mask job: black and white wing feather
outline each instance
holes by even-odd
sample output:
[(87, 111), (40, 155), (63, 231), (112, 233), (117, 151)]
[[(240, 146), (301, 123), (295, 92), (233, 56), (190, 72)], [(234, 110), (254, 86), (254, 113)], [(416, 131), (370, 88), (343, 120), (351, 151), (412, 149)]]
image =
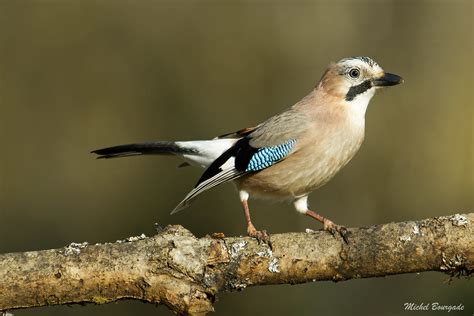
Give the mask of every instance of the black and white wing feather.
[(225, 152), (211, 164), (209, 168), (204, 173), (195, 187), (172, 212), (173, 214), (187, 207), (194, 198), (201, 193), (218, 185), (238, 178), (246, 174), (260, 171), (284, 159), (291, 151), (297, 140), (291, 139), (279, 145), (259, 148), (255, 148), (250, 145), (251, 138), (245, 137), (236, 142), (236, 144)]
[(272, 117), (256, 127), (244, 129), (230, 134), (222, 135), (219, 139), (229, 137), (233, 138), (242, 137), (217, 158), (206, 170), (194, 188), (172, 212), (173, 214), (187, 207), (194, 198), (201, 193), (218, 185), (238, 178), (246, 174), (257, 172), (267, 168), (275, 164), (284, 159), (293, 153), (298, 137), (309, 127), (309, 119), (305, 114), (292, 108), (287, 111)]
[[(213, 162), (206, 170), (201, 177), (196, 185), (176, 207), (171, 213), (171, 215), (189, 206), (191, 200), (201, 193), (225, 182), (227, 182), (237, 178), (245, 174), (246, 172), (237, 169), (235, 165), (236, 156), (242, 146), (242, 141), (245, 139), (241, 139), (233, 146), (226, 151)], [(248, 141), (246, 141), (247, 145)]]

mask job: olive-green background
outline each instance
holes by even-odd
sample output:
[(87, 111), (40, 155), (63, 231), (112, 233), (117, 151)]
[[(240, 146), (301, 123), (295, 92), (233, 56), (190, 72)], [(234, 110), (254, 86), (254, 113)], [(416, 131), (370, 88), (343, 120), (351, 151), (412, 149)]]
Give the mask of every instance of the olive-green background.
[[(153, 224), (182, 224), (199, 237), (219, 230), (228, 235), (245, 234), (244, 218), (232, 185), (224, 185), (205, 194), (187, 210), (171, 217), (168, 213), (195, 183), (202, 170), (190, 168), (176, 169), (178, 159), (167, 157), (142, 157), (103, 161), (95, 160), (89, 151), (105, 146), (146, 140), (205, 139), (255, 124), (293, 104), (311, 90), (329, 62), (353, 55), (371, 56), (387, 70), (405, 77), (405, 84), (381, 91), (372, 101), (367, 112), (366, 140), (356, 158), (329, 183), (309, 197), (312, 207), (338, 223), (353, 227), (473, 211), (473, 18), (473, 1), (213, 1), (170, 1), (0, 0), (0, 253), (61, 247), (73, 241), (104, 242), (141, 234), (153, 235)], [(266, 315), (408, 315), (403, 306), (405, 302), (465, 305), (464, 313), (450, 312), (455, 315), (474, 313), (474, 281), (456, 280), (447, 285), (447, 276), (434, 272), (337, 283), (323, 282), (303, 285), (248, 288), (241, 292), (220, 295), (215, 307), (218, 315), (239, 315), (255, 313)], [(296, 213), (291, 205), (256, 201), (251, 203), (255, 225), (272, 233), (321, 228), (319, 224)], [(169, 315), (167, 308), (134, 302), (120, 302), (102, 306), (54, 307), (15, 311), (15, 315)], [(415, 313), (442, 315), (446, 312)]]

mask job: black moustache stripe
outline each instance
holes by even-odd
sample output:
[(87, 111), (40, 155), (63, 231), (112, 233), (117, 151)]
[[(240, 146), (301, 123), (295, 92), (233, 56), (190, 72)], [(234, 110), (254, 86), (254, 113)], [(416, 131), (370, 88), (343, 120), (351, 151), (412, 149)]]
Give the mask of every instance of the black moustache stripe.
[(372, 86), (372, 84), (370, 80), (367, 80), (356, 86), (352, 86), (347, 93), (345, 97), (345, 100), (348, 101), (352, 101), (356, 96), (365, 92), (371, 88)]

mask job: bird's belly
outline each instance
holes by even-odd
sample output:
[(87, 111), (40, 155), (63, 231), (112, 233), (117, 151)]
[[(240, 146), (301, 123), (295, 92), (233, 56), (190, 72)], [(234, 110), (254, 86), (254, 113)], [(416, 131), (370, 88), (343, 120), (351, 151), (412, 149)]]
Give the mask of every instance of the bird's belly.
[(294, 153), (286, 159), (268, 168), (256, 173), (245, 176), (237, 180), (238, 187), (256, 196), (274, 198), (292, 198), (305, 195), (328, 182), (355, 154), (358, 150), (362, 142), (363, 138), (357, 139), (347, 139), (341, 142), (333, 142), (327, 143), (325, 147), (320, 144), (316, 146), (308, 146)]

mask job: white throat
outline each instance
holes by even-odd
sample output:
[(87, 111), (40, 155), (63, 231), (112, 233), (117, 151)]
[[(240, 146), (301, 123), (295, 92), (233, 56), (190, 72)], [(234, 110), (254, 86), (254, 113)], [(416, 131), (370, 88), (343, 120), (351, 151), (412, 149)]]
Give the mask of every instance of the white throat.
[(365, 114), (369, 103), (371, 99), (374, 95), (375, 94), (375, 90), (376, 89), (372, 88), (365, 92), (358, 95), (352, 100), (350, 101), (346, 101), (346, 102), (350, 109), (351, 115), (356, 117), (360, 119), (360, 118), (364, 119), (365, 118)]

